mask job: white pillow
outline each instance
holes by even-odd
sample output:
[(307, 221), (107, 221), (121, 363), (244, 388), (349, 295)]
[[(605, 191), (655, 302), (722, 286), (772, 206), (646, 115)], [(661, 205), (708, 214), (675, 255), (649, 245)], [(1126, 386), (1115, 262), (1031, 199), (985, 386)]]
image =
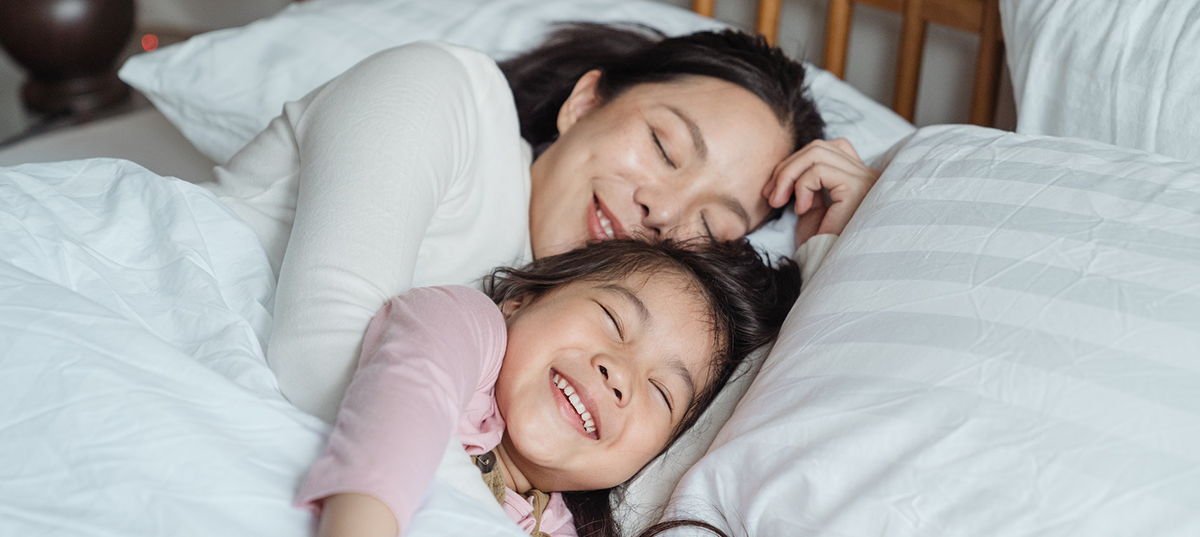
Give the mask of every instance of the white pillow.
[(1200, 269), (1200, 165), (1096, 142), (1021, 135), (968, 126), (921, 128), (900, 150), (795, 306), (772, 353), (705, 457), (690, 470), (674, 493), (672, 514), (716, 520), (723, 514), (734, 535), (883, 536), (1200, 535)]
[[(280, 113), (283, 103), (299, 98), (367, 56), (383, 49), (423, 39), (441, 40), (478, 49), (500, 60), (538, 44), (555, 21), (635, 22), (650, 25), (672, 36), (725, 27), (722, 23), (665, 3), (645, 0), (449, 0), (314, 0), (291, 5), (281, 13), (243, 27), (206, 33), (176, 45), (132, 57), (121, 69), (120, 78), (141, 92), (203, 153), (218, 162), (225, 162)], [(865, 159), (878, 154), (912, 129), (908, 123), (828, 73), (814, 69), (813, 87), (818, 101), (832, 125), (833, 136), (849, 136)]]
[(1017, 132), (1080, 137), (1151, 151), (1200, 163), (1200, 130), (1194, 125), (1200, 111), (1200, 2), (1193, 0), (1005, 0), (1001, 2), (1002, 21), (1017, 108)]

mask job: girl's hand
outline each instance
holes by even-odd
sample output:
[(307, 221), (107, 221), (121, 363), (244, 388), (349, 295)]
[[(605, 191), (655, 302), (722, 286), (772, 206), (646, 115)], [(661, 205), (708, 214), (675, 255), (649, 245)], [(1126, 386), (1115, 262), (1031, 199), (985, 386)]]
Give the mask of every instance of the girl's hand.
[[(783, 207), (794, 194), (796, 199), (794, 209), (796, 213), (802, 216), (797, 226), (797, 244), (801, 244), (813, 235), (830, 233), (840, 234), (881, 173), (865, 165), (849, 141), (843, 138), (825, 141), (821, 140), (813, 141), (778, 164), (771, 179), (764, 188), (763, 193), (771, 207)], [(828, 203), (816, 229), (812, 229), (812, 215), (804, 216), (811, 210), (821, 210), (813, 203), (823, 195)]]

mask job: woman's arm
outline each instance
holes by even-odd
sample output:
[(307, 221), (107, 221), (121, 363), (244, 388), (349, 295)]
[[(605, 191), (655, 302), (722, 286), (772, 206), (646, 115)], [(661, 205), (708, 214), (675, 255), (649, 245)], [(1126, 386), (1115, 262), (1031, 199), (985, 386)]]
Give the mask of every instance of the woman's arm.
[(449, 440), (458, 428), (460, 419), (480, 393), (489, 394), (498, 374), (506, 342), (506, 327), (500, 311), (484, 294), (466, 287), (416, 288), (388, 303), (371, 322), (363, 341), (363, 353), (328, 441), (325, 453), (313, 464), (296, 500), (299, 504), (315, 507), (333, 498), (324, 508), (335, 507), (327, 523), (322, 511), (322, 523), (331, 529), (350, 528), (354, 517), (364, 516), (364, 528), (403, 531), (433, 478)]
[(373, 315), (388, 298), (409, 290), (418, 271), (418, 256), (434, 217), (473, 155), (479, 115), (475, 72), (495, 64), (480, 67), (434, 44), (417, 44), (384, 51), (367, 59), (284, 111), (292, 125), (299, 178), (294, 223), (280, 270), (274, 312), (274, 328), (266, 355), (285, 396), (299, 407), (332, 422), (353, 370), (363, 332)]

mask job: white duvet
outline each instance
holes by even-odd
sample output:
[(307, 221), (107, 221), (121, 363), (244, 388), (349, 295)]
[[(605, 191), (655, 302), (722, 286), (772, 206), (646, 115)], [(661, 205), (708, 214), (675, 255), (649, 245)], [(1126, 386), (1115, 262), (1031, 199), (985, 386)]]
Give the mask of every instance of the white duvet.
[[(327, 426), (284, 401), (264, 360), (263, 347), (269, 331), (273, 281), (267, 260), (253, 233), (205, 190), (176, 179), (162, 178), (129, 161), (97, 159), (0, 169), (0, 535), (180, 536), (185, 535), (307, 535), (313, 529), (313, 517), (290, 502), (309, 464), (319, 453)], [(488, 507), (451, 485), (465, 460), (451, 449), (408, 535), (523, 535), (495, 505)]]

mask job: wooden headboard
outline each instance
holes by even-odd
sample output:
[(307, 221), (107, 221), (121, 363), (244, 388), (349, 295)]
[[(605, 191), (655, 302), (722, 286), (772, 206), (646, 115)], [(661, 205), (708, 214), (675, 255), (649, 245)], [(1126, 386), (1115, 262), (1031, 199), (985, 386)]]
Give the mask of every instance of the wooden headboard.
[[(914, 120), (921, 63), (925, 47), (926, 26), (931, 22), (980, 35), (980, 44), (976, 64), (970, 119), (971, 124), (990, 126), (994, 123), (1003, 55), (1003, 45), (998, 4), (999, 0), (828, 0), (823, 67), (839, 77), (844, 77), (854, 5), (861, 4), (902, 14), (903, 19), (899, 46), (892, 109), (910, 122)], [(781, 0), (758, 0), (757, 30), (774, 44), (780, 32)], [(692, 10), (706, 16), (714, 16), (715, 0), (692, 0)]]
[[(927, 25), (931, 23), (947, 26), (979, 35), (980, 43), (976, 64), (970, 118), (972, 124), (990, 126), (994, 124), (1003, 55), (1003, 38), (1000, 27), (998, 0), (829, 0), (825, 34), (823, 68), (844, 79), (848, 45), (853, 19), (853, 8), (857, 3), (902, 14), (903, 18), (892, 106), (895, 111), (911, 123), (914, 119)], [(757, 0), (756, 29), (774, 45), (780, 32), (780, 14), (783, 0)], [(692, 0), (692, 9), (703, 16), (714, 17), (716, 0)]]

